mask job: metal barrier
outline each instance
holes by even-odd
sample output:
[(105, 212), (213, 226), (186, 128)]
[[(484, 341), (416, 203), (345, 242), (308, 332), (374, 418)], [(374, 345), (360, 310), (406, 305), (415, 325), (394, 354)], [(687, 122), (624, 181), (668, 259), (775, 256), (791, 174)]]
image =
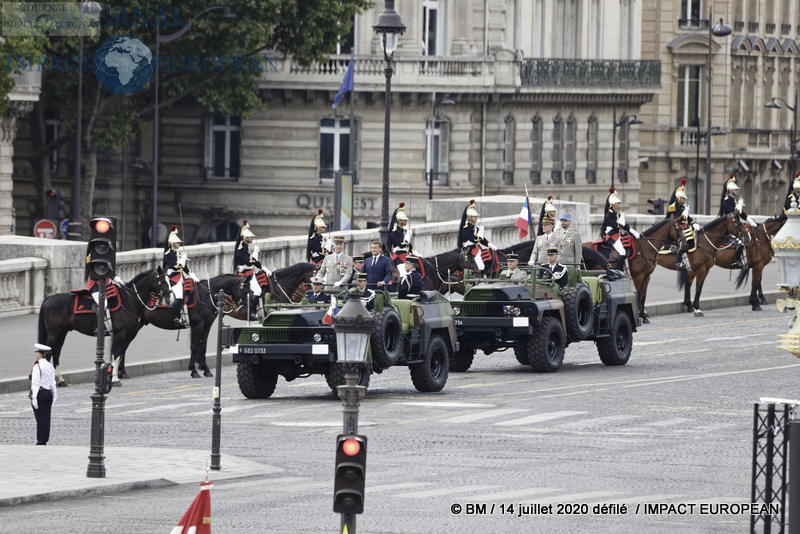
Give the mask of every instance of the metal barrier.
[[(753, 448), (752, 467), (751, 502), (762, 505), (760, 514), (750, 515), (750, 533), (762, 532), (766, 534), (785, 532), (786, 520), (786, 499), (788, 484), (787, 476), (790, 414), (800, 401), (768, 398), (761, 398), (754, 406)], [(774, 504), (779, 504), (779, 513), (774, 513)]]

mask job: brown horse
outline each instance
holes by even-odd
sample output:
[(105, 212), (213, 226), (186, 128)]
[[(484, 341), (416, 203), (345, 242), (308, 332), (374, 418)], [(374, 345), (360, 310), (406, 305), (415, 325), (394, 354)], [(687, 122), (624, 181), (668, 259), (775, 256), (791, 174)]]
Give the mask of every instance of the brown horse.
[[(727, 235), (737, 237), (745, 244), (750, 243), (750, 235), (745, 228), (745, 224), (741, 220), (739, 212), (735, 211), (712, 221), (708, 223), (696, 233), (697, 249), (687, 254), (691, 265), (691, 272), (679, 271), (679, 287), (684, 289), (684, 305), (688, 312), (693, 313), (695, 317), (703, 316), (699, 301), (703, 285), (709, 271), (714, 264), (717, 255), (729, 249), (735, 249), (735, 245), (728, 242)], [(658, 264), (672, 270), (677, 270), (676, 265), (677, 259), (676, 255), (658, 255)], [(691, 284), (695, 280), (697, 281), (694, 301), (690, 299)]]
[[(770, 243), (772, 237), (776, 235), (788, 218), (784, 215), (768, 219), (752, 229), (752, 239), (746, 250), (747, 266), (738, 273), (736, 283), (736, 289), (740, 288), (746, 281), (751, 269), (753, 275), (749, 300), (753, 311), (761, 311), (761, 304), (766, 304), (761, 285), (763, 269), (773, 258), (773, 250)], [(726, 250), (718, 254), (715, 260), (715, 264), (721, 267), (730, 269), (735, 257), (735, 250)]]

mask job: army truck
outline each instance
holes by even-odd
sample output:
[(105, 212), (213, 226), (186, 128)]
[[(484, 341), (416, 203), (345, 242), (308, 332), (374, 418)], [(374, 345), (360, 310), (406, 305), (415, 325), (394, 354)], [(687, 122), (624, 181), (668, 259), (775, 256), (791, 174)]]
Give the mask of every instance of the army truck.
[[(280, 375), (288, 381), (314, 374), (323, 374), (335, 396), (338, 385), (344, 384), (349, 364), (338, 364), (336, 339), (334, 328), (323, 321), (329, 305), (325, 304), (269, 305), (265, 308), (265, 317), (260, 325), (227, 329), (223, 336), (224, 344), (235, 347), (232, 360), (237, 364), (237, 380), (241, 393), (248, 398), (269, 398), (273, 393)], [(424, 292), (413, 300), (393, 299), (388, 292), (375, 291), (373, 315), (376, 321), (370, 341), (369, 366), (358, 366), (358, 385), (368, 386), (372, 372), (379, 373), (395, 365), (408, 366), (415, 389), (423, 392), (440, 391), (446, 383), (451, 355), (457, 347), (451, 307), (448, 301), (436, 292)], [(332, 296), (338, 299), (338, 307), (345, 305), (346, 293)]]
[(528, 283), (505, 281), (480, 281), (465, 292), (464, 301), (452, 302), (459, 348), (452, 357), (450, 371), (465, 371), (471, 367), (477, 348), (487, 354), (512, 348), (518, 361), (538, 372), (556, 372), (562, 365), (566, 346), (574, 342), (591, 341), (595, 343), (601, 361), (606, 365), (625, 365), (630, 359), (633, 333), (639, 325), (636, 294), (632, 279), (624, 273), (611, 269), (604, 271), (582, 271), (570, 268), (567, 273), (567, 283), (563, 290), (553, 278), (549, 270), (541, 268), (531, 271)]

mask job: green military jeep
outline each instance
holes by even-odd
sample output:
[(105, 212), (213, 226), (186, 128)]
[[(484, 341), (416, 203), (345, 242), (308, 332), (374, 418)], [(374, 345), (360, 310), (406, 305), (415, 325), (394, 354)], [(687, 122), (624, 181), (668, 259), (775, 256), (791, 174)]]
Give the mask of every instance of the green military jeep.
[[(337, 349), (334, 328), (323, 322), (329, 304), (267, 305), (262, 325), (228, 328), (223, 335), (223, 344), (234, 347), (233, 360), (237, 365), (237, 378), (240, 390), (246, 398), (268, 398), (273, 394), (279, 374), (289, 381), (314, 374), (323, 374), (335, 395), (337, 387), (345, 383), (346, 365), (337, 364)], [(376, 320), (370, 343), (370, 366), (359, 366), (359, 385), (368, 386), (371, 372), (379, 373), (395, 365), (408, 366), (413, 384), (421, 392), (439, 392), (446, 384), (451, 355), (456, 348), (452, 309), (448, 301), (435, 292), (424, 292), (414, 300), (392, 299), (389, 293), (375, 290), (373, 314)], [(332, 295), (337, 299), (340, 307), (345, 304), (346, 294)]]
[(451, 360), (450, 371), (466, 371), (471, 366), (476, 350), (480, 349), (487, 354), (512, 348), (518, 361), (540, 372), (556, 372), (562, 365), (566, 346), (571, 343), (590, 340), (595, 342), (601, 361), (607, 365), (625, 365), (629, 359), (632, 347), (632, 334), (639, 325), (636, 292), (631, 278), (624, 273), (610, 269), (606, 271), (582, 271), (570, 268), (567, 273), (567, 284), (563, 289), (553, 280), (549, 270), (541, 268), (532, 272), (527, 283), (489, 280), (481, 281), (466, 291), (462, 302), (452, 302), (459, 348)]

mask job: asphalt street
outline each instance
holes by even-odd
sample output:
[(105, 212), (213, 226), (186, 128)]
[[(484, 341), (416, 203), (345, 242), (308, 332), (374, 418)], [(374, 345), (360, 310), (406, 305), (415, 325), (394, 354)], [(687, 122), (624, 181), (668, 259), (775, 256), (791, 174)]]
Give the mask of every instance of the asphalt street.
[[(478, 356), (468, 373), (453, 373), (441, 394), (416, 393), (405, 368), (394, 368), (374, 377), (361, 410), (360, 431), (369, 437), (365, 513), (358, 518), (359, 533), (529, 532), (650, 533), (746, 531), (750, 515), (720, 515), (644, 513), (644, 503), (747, 503), (750, 495), (753, 404), (761, 396), (796, 398), (800, 361), (776, 347), (776, 334), (787, 331), (789, 318), (770, 307), (758, 314), (739, 308), (716, 310), (699, 319), (683, 315), (662, 316), (634, 336), (634, 353), (625, 367), (604, 367), (591, 342), (568, 347), (564, 367), (556, 374), (534, 374), (509, 352)], [(243, 398), (236, 387), (234, 365), (222, 369), (222, 466), (228, 453), (282, 469), (274, 474), (218, 483), (211, 496), (213, 532), (260, 533), (334, 532), (339, 519), (332, 511), (334, 441), (341, 428), (341, 406), (320, 376), (280, 382), (272, 399), (255, 401)], [(105, 442), (108, 447), (210, 448), (212, 379), (192, 380), (182, 372), (132, 378), (108, 397)], [(169, 532), (197, 494), (200, 480), (193, 484), (0, 508), (0, 530), (10, 532)], [(89, 384), (80, 384), (58, 391), (51, 445), (85, 445), (88, 451), (91, 406)], [(21, 393), (0, 396), (2, 442), (13, 444), (32, 443), (36, 430), (26, 396)], [(467, 514), (473, 504), (487, 504), (485, 515)], [(618, 504), (597, 512), (594, 505)]]

